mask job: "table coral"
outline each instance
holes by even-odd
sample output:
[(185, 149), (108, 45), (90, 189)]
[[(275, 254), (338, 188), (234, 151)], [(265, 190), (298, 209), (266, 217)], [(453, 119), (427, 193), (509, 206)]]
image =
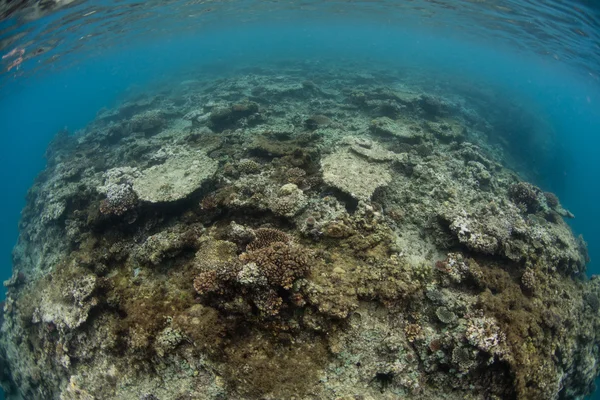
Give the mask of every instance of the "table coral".
[(363, 158), (352, 153), (346, 150), (339, 150), (321, 159), (321, 165), (323, 172), (323, 179), (327, 184), (339, 189), (353, 197), (359, 200), (370, 200), (376, 189), (386, 186), (392, 179), (390, 168), (388, 166), (376, 163), (370, 163)]
[(149, 167), (140, 171), (140, 176), (133, 179), (133, 190), (140, 200), (153, 203), (176, 201), (184, 198), (200, 188), (204, 182), (211, 178), (216, 171), (217, 167), (216, 162), (208, 157), (201, 151), (195, 151), (181, 150), (168, 157), (165, 162), (161, 164)]

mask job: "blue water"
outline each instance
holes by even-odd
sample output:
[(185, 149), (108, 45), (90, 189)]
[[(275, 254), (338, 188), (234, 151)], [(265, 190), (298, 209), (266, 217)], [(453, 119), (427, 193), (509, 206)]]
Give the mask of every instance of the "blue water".
[[(496, 40), (475, 36), (476, 26), (470, 31), (459, 30), (447, 35), (449, 27), (420, 24), (410, 27), (400, 27), (393, 23), (370, 22), (368, 18), (319, 15), (313, 22), (299, 21), (295, 23), (284, 22), (248, 22), (164, 35), (157, 28), (151, 37), (138, 36), (111, 46), (87, 44), (79, 53), (64, 54), (55, 64), (46, 64), (35, 73), (22, 77), (18, 74), (38, 67), (33, 60), (24, 64), (21, 71), (6, 73), (0, 95), (0, 171), (2, 223), (0, 227), (0, 276), (6, 280), (11, 274), (11, 250), (16, 241), (19, 216), (27, 190), (45, 164), (43, 157), (46, 146), (57, 131), (65, 127), (72, 132), (85, 126), (101, 108), (114, 106), (128, 93), (173, 79), (177, 82), (189, 71), (214, 71), (215, 67), (224, 71), (243, 65), (261, 63), (269, 65), (284, 59), (315, 62), (358, 60), (368, 65), (387, 65), (399, 68), (416, 68), (434, 80), (469, 82), (499, 87), (535, 112), (552, 126), (561, 149), (560, 154), (531, 154), (540, 169), (537, 184), (559, 196), (563, 205), (575, 214), (572, 226), (576, 234), (582, 234), (588, 243), (592, 261), (588, 267), (588, 274), (600, 274), (600, 208), (597, 204), (600, 197), (600, 159), (597, 155), (600, 147), (600, 85), (594, 58), (600, 51), (591, 40), (578, 43), (578, 50), (584, 53), (587, 45), (589, 60), (578, 58), (566, 49), (563, 54), (548, 55), (509, 44), (522, 39)], [(42, 27), (48, 22), (42, 18), (34, 22)], [(94, 26), (83, 26), (82, 30), (93, 32)]]

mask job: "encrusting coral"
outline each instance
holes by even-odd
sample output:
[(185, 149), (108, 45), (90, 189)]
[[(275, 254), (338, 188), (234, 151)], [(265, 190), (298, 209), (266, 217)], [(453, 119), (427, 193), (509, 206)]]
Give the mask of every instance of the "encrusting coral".
[[(579, 399), (591, 392), (600, 367), (600, 279), (584, 277), (588, 257), (584, 240), (574, 236), (562, 217), (573, 217), (554, 195), (518, 178), (496, 143), (490, 143), (489, 129), (497, 121), (476, 106), (486, 97), (411, 88), (411, 81), (388, 71), (311, 67), (302, 77), (302, 65), (289, 71), (243, 72), (213, 81), (209, 76), (102, 111), (87, 128), (73, 136), (61, 131), (47, 152), (48, 165), (29, 192), (14, 253), (14, 275), (8, 280), (0, 333), (0, 382), (11, 398), (40, 399), (394, 399)], [(375, 82), (403, 81), (402, 85), (386, 86)], [(493, 95), (494, 109), (503, 107)]]

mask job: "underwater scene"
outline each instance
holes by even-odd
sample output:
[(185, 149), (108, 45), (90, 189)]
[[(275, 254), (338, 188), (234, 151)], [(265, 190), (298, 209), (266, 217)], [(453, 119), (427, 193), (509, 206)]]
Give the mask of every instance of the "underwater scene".
[(392, 400), (600, 399), (595, 387), (600, 370), (600, 193), (600, 3), (582, 0), (250, 1), (0, 0), (0, 180), (1, 184), (0, 273), (4, 282), (0, 312), (0, 385), (7, 400), (273, 400), (279, 399)]

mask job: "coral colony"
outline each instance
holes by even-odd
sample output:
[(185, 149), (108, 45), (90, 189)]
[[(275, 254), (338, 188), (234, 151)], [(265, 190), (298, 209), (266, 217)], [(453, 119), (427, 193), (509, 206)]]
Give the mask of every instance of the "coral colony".
[(245, 72), (219, 79), (201, 79), (138, 97), (111, 110), (103, 110), (87, 128), (72, 135), (60, 131), (47, 151), (48, 164), (29, 192), (14, 253), (14, 275), (8, 282), (0, 340), (0, 377), (5, 391), (31, 399), (438, 399), (577, 399), (590, 392), (597, 372), (600, 280), (584, 278), (587, 254), (584, 240), (575, 238), (563, 217), (572, 217), (556, 196), (520, 179), (489, 140), (486, 121), (464, 102), (404, 85), (403, 90), (380, 82), (391, 81), (349, 71), (312, 70), (310, 82), (293, 70)]

